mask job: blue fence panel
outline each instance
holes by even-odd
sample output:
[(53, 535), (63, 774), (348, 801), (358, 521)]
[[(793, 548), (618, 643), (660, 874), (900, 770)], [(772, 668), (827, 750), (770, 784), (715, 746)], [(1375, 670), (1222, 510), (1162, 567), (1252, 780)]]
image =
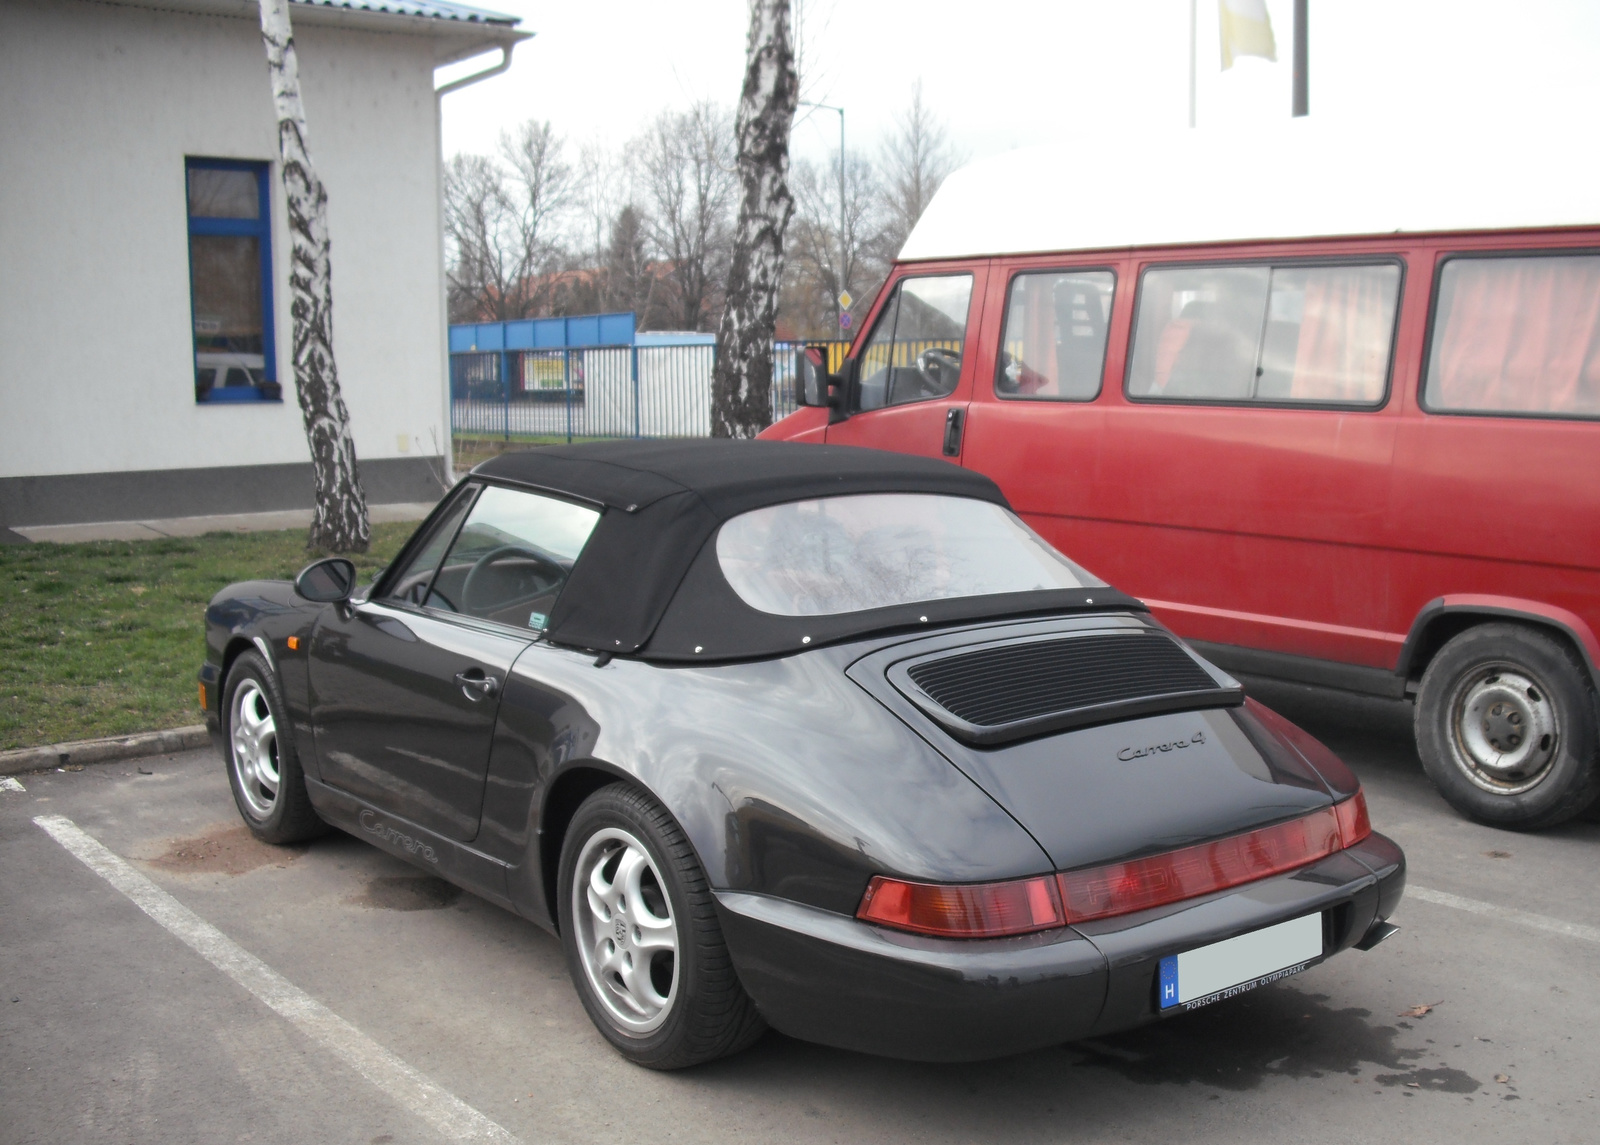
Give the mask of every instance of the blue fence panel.
[[(639, 437), (704, 437), (710, 435), (712, 381), (715, 363), (714, 344), (638, 345), (590, 345), (543, 349), (541, 326), (547, 322), (561, 324), (576, 320), (553, 319), (493, 325), (504, 334), (504, 350), (475, 343), (477, 349), (453, 352), (450, 357), (452, 432), (552, 439)], [(778, 421), (796, 410), (794, 358), (802, 343), (776, 343), (772, 392), (772, 421)]]

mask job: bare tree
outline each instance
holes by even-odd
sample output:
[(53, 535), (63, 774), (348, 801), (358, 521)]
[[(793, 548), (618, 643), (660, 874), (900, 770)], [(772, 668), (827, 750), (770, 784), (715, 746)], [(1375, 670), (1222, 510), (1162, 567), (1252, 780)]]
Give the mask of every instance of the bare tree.
[(788, 188), (789, 138), (799, 91), (789, 25), (791, 0), (752, 0), (746, 72), (736, 119), (737, 168), (741, 194), (726, 291), (726, 301), (717, 336), (711, 415), (713, 436), (752, 438), (771, 422), (772, 343), (783, 276), (784, 237), (795, 206)]
[(886, 217), (881, 237), (880, 256), (890, 259), (896, 256), (943, 180), (960, 162), (949, 142), (947, 128), (923, 103), (921, 79), (913, 86), (911, 104), (897, 119), (894, 131), (882, 147), (883, 201)]
[(529, 120), (500, 137), (498, 157), (456, 155), (445, 167), (445, 223), (449, 257), (449, 287), (453, 320), (501, 321), (526, 317), (547, 308), (558, 285), (554, 275), (564, 257), (560, 228), (578, 192), (577, 176), (565, 159), (563, 142), (546, 122)]
[(865, 312), (882, 281), (887, 265), (881, 254), (883, 217), (882, 193), (875, 169), (865, 157), (851, 153), (846, 155), (843, 221), (845, 232), (842, 243), (838, 232), (841, 219), (837, 157), (823, 164), (796, 161), (793, 182), (797, 206), (790, 237), (790, 279), (795, 289), (788, 295), (791, 305), (798, 304), (799, 311), (790, 316), (806, 336), (841, 337), (835, 318), (837, 297), (846, 290), (852, 295), (854, 312)]
[(710, 324), (716, 286), (726, 274), (731, 234), (730, 210), (735, 186), (733, 130), (727, 114), (715, 105), (705, 101), (681, 113), (664, 112), (634, 146), (644, 191), (648, 198), (652, 237), (658, 254), (667, 263), (665, 281), (671, 293), (667, 321), (677, 329), (702, 330)]
[(260, 0), (260, 19), (278, 123), (280, 155), (291, 242), (290, 269), (293, 363), (298, 401), (310, 449), (315, 485), (315, 507), (307, 543), (311, 548), (336, 552), (365, 552), (370, 542), (370, 526), (348, 413), (339, 385), (333, 347), (330, 243), (327, 219), (327, 191), (317, 176), (308, 151), (306, 121), (299, 87), (297, 58), (287, 0)]

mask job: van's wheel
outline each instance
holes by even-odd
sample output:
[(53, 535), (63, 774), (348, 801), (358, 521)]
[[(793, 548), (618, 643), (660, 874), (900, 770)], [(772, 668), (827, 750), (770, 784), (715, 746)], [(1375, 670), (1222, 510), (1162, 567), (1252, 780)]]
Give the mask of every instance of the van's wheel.
[(760, 1037), (766, 1026), (737, 978), (718, 924), (710, 891), (692, 848), (669, 813), (642, 793), (619, 782), (594, 793), (579, 807), (564, 837), (558, 877), (559, 922), (570, 973), (585, 1008), (597, 1028), (627, 1059), (652, 1069), (676, 1069), (700, 1064), (741, 1050)]
[(1427, 774), (1448, 802), (1468, 817), (1488, 825), (1521, 830), (1548, 827), (1581, 813), (1600, 796), (1596, 699), (1586, 668), (1566, 645), (1532, 627), (1493, 622), (1472, 628), (1451, 639), (1431, 661), (1422, 679), (1415, 710), (1415, 734), (1419, 754)]
[(305, 841), (327, 832), (327, 827), (310, 804), (287, 717), (287, 710), (272, 672), (257, 651), (243, 652), (231, 666), (224, 689), (221, 715), (230, 784), (237, 807), (253, 835), (266, 843), (287, 844)]

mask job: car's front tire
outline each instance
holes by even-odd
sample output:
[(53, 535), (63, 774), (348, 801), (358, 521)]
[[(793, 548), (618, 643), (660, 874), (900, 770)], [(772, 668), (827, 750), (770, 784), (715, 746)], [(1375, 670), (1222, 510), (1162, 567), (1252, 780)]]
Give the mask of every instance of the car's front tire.
[(310, 803), (287, 719), (287, 710), (274, 675), (259, 652), (246, 651), (231, 665), (224, 690), (221, 717), (230, 786), (237, 806), (251, 832), (262, 841), (275, 844), (301, 843), (324, 833), (328, 829)]
[(1579, 814), (1600, 796), (1600, 741), (1597, 737), (1596, 698), (1585, 667), (1565, 645), (1536, 629), (1518, 624), (1494, 623), (1473, 627), (1451, 639), (1431, 661), (1421, 681), (1415, 712), (1416, 743), (1425, 771), (1447, 801), (1470, 818), (1487, 825), (1520, 830), (1546, 828)]
[(557, 886), (561, 935), (571, 977), (594, 1026), (629, 1060), (652, 1069), (674, 1069), (697, 1065), (741, 1050), (757, 1039), (766, 1026), (737, 978), (718, 924), (711, 892), (691, 846), (670, 814), (644, 794), (620, 782), (597, 791), (579, 807), (564, 836)]

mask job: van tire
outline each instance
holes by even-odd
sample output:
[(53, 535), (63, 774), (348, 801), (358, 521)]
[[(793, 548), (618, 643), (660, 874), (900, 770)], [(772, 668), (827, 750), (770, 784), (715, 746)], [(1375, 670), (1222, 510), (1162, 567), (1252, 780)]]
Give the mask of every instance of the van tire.
[(1428, 665), (1417, 696), (1414, 725), (1417, 749), (1426, 773), (1445, 799), (1466, 817), (1487, 825), (1514, 830), (1534, 830), (1554, 825), (1582, 813), (1600, 797), (1600, 737), (1595, 690), (1586, 667), (1568, 645), (1532, 627), (1513, 623), (1487, 623), (1468, 629), (1448, 641)]

